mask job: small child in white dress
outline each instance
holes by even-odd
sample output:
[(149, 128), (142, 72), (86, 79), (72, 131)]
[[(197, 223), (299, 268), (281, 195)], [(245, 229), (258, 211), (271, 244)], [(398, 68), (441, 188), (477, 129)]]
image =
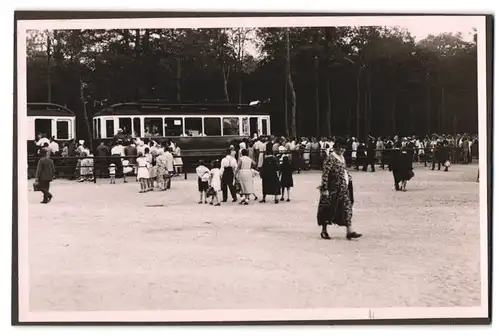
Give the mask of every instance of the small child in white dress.
[(108, 168), (109, 172), (110, 182), (110, 184), (115, 184), (116, 169), (116, 165), (113, 163), (111, 163)]
[[(221, 190), (222, 190), (221, 185), (221, 178), (222, 178), (219, 161), (217, 160), (216, 160), (212, 162), (212, 168), (210, 171), (210, 177), (209, 184), (211, 188), (213, 188), (214, 193), (210, 202), (210, 205), (219, 206), (221, 205), (219, 201), (218, 195)], [(216, 202), (215, 205), (214, 203), (214, 198)]]

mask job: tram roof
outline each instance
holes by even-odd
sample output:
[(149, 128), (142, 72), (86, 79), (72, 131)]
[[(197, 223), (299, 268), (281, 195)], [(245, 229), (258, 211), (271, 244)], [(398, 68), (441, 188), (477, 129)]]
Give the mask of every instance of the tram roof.
[(66, 117), (75, 117), (75, 113), (70, 110), (69, 109), (57, 104), (47, 103), (27, 103), (27, 116), (31, 116), (34, 117), (38, 116), (59, 117), (63, 116)]
[(215, 115), (269, 115), (269, 113), (264, 106), (260, 104), (251, 106), (252, 105), (224, 104), (175, 104), (153, 103), (121, 103), (119, 104), (115, 104), (101, 110), (94, 114), (94, 117), (103, 116), (118, 116), (141, 115), (161, 115), (165, 116), (172, 115), (201, 115), (206, 114)]

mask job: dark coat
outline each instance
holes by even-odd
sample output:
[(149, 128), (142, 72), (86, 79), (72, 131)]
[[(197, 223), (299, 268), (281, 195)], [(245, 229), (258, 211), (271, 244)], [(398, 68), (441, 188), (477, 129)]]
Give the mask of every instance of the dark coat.
[(42, 157), (38, 162), (35, 178), (39, 181), (52, 181), (55, 174), (55, 167), (52, 159), (46, 157)]
[(260, 176), (262, 179), (262, 187), (264, 195), (281, 195), (280, 188), (280, 181), (278, 175), (279, 168), (279, 164), (277, 160), (274, 156), (269, 155), (264, 158), (263, 164), (260, 170)]

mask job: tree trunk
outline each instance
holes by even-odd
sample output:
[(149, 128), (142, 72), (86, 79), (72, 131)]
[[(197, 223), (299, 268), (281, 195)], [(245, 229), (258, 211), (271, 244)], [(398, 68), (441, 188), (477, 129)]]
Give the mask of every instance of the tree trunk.
[(88, 135), (89, 143), (89, 148), (93, 148), (93, 144), (92, 142), (93, 138), (92, 135), (92, 131), (90, 121), (88, 117), (86, 103), (84, 95), (84, 83), (81, 76), (79, 76), (80, 88), (80, 99), (82, 103), (83, 109), (83, 113)]
[(48, 103), (52, 103), (52, 90), (51, 73), (52, 71), (51, 67), (52, 49), (52, 42), (50, 34), (50, 32), (47, 32), (47, 99)]
[(445, 134), (448, 128), (446, 124), (446, 113), (445, 94), (445, 90), (443, 85), (441, 88), (441, 132)]
[(141, 95), (142, 89), (141, 70), (140, 63), (141, 55), (140, 48), (141, 44), (140, 35), (140, 29), (136, 29), (135, 32), (136, 36), (135, 37), (135, 61), (134, 59), (135, 67), (135, 95), (135, 99), (138, 100), (141, 98), (142, 94)]
[(180, 57), (177, 57), (176, 62), (177, 60), (176, 86), (176, 94), (177, 102), (180, 103), (182, 102), (181, 93), (181, 80), (182, 70), (181, 66), (182, 66)]
[[(285, 64), (284, 73), (284, 119), (285, 135), (287, 138), (290, 134), (289, 124), (288, 107), (288, 81), (286, 64)], [(285, 62), (286, 63), (286, 59)]]
[(329, 64), (330, 52), (329, 43), (331, 39), (329, 27), (324, 28), (325, 42), (323, 47), (324, 53), (324, 59), (325, 57), (324, 68), (326, 81), (325, 83), (326, 99), (325, 106), (326, 104), (325, 117), (326, 135), (331, 138), (331, 112), (332, 114), (331, 107), (331, 91), (330, 93), (331, 87), (330, 79)]
[(359, 141), (360, 135), (360, 107), (361, 101), (360, 88), (360, 79), (363, 68), (364, 67), (360, 67), (358, 71), (357, 82), (356, 90), (357, 90), (356, 112), (356, 136)]
[(426, 83), (427, 93), (426, 97), (427, 107), (426, 111), (427, 113), (427, 134), (431, 134), (432, 130), (431, 111), (431, 92), (430, 79), (430, 75), (429, 70), (427, 70), (426, 75)]
[(391, 120), (392, 118), (392, 134), (395, 135), (397, 134), (396, 123), (396, 111), (397, 95), (395, 90), (392, 97)]
[(317, 56), (315, 59), (315, 89), (316, 109), (316, 135), (318, 139), (320, 138), (321, 134), (321, 126), (320, 121), (321, 123), (320, 112), (319, 91), (319, 59)]
[(285, 31), (286, 41), (286, 69), (288, 84), (291, 94), (292, 98), (291, 113), (291, 121), (290, 125), (291, 131), (291, 137), (297, 137), (296, 118), (296, 94), (294, 88), (291, 72), (290, 57), (290, 46), (289, 31), (288, 27)]
[(225, 101), (228, 102), (230, 101), (229, 97), (228, 88), (228, 82), (229, 72), (229, 68), (225, 69), (226, 67), (223, 61), (222, 66), (223, 83), (223, 87), (224, 93)]
[(369, 120), (368, 113), (369, 115), (368, 107), (369, 109), (368, 102), (368, 91), (369, 89), (366, 90), (364, 94), (364, 130), (362, 138), (365, 139), (369, 132)]

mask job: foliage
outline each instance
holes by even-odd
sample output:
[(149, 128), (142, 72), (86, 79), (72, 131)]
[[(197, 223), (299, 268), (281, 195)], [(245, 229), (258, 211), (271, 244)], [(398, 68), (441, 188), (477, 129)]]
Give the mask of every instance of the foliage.
[[(477, 50), (475, 42), (467, 42), (458, 34), (445, 33), (416, 42), (408, 32), (398, 27), (295, 27), (289, 29), (290, 77), (287, 72), (286, 34), (283, 28), (171, 29), (142, 29), (30, 31), (27, 42), (28, 101), (51, 101), (68, 107), (78, 113), (78, 134), (87, 135), (80, 89), (83, 82), (84, 100), (89, 116), (103, 106), (120, 102), (156, 98), (174, 102), (229, 101), (236, 104), (271, 98), (273, 131), (282, 134), (314, 135), (349, 134), (365, 135), (418, 134), (433, 132), (477, 132)], [(293, 123), (285, 117), (285, 106), (294, 108), (296, 130), (287, 130)], [(251, 53), (252, 45), (258, 52)], [(292, 104), (293, 95), (297, 101)]]

